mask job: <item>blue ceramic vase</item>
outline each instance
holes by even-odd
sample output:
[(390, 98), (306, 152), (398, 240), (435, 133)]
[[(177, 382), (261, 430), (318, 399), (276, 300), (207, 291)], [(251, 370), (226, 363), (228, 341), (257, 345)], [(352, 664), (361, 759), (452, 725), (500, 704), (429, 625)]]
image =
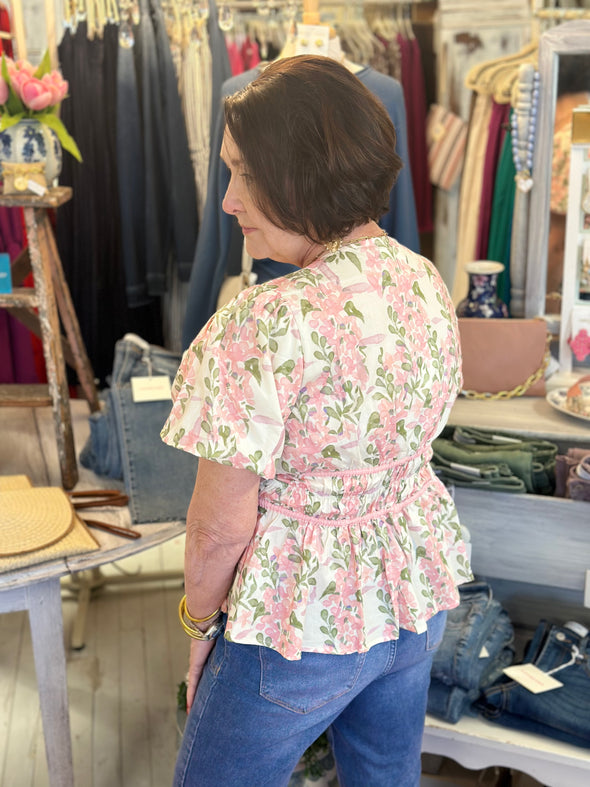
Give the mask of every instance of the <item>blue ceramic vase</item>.
[(504, 264), (497, 262), (480, 260), (466, 264), (465, 269), (469, 276), (469, 290), (467, 296), (456, 307), (457, 317), (501, 318), (508, 317), (508, 309), (506, 305), (497, 295), (498, 276), (504, 269)]
[(34, 119), (23, 119), (16, 124), (0, 132), (0, 164), (4, 161), (14, 163), (45, 162), (45, 177), (48, 185), (52, 185), (54, 180), (59, 176), (62, 166), (62, 149), (57, 136), (54, 131), (44, 124)]

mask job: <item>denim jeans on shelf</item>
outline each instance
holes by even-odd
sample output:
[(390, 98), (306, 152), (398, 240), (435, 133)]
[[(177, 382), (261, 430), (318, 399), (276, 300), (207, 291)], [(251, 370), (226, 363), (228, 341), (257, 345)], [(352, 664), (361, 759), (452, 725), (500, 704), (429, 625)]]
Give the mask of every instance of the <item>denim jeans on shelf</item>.
[(564, 686), (535, 695), (516, 682), (507, 678), (485, 690), (477, 706), (484, 717), (507, 727), (539, 733), (565, 742), (590, 747), (590, 642), (588, 634), (577, 633), (566, 626), (560, 626), (541, 621), (527, 650), (524, 662), (531, 663), (561, 682)]
[[(450, 723), (456, 723), (465, 715), (477, 716), (478, 711), (473, 706), (480, 696), (482, 688), (466, 689), (460, 686), (452, 686), (432, 677), (428, 695), (428, 702), (427, 709), (429, 713)], [(512, 664), (514, 657), (514, 651), (512, 647), (505, 647), (492, 659), (488, 659), (488, 670), (485, 675), (486, 685), (490, 685), (500, 677), (504, 668)]]
[(176, 766), (174, 787), (218, 787), (222, 784), (252, 787), (285, 787), (303, 752), (327, 729), (336, 763), (340, 787), (418, 787), (421, 772), (420, 753), (432, 656), (443, 635), (446, 613), (441, 612), (429, 621), (428, 631), (420, 635), (401, 630), (399, 640), (378, 644), (365, 653), (345, 655), (303, 653), (300, 661), (289, 661), (266, 647), (232, 643), (218, 638), (203, 673), (187, 723)]
[(471, 704), (478, 699), (481, 690), (496, 681), (501, 675), (504, 668), (512, 663), (514, 657), (513, 642), (514, 632), (508, 616), (499, 603), (493, 599), (491, 588), (485, 583), (474, 582), (460, 587), (461, 602), (457, 608), (449, 611), (444, 638), (434, 658), (431, 675), (432, 679), (428, 697), (428, 712), (451, 723), (456, 723), (462, 716), (470, 711)]
[[(491, 589), (485, 582), (474, 582), (460, 587), (460, 605), (448, 613), (447, 624), (443, 641), (433, 660), (432, 677), (450, 686), (458, 685), (467, 690), (477, 689), (490, 683), (489, 675), (494, 673), (493, 658), (511, 644), (514, 636), (512, 625), (507, 614), (493, 597)], [(482, 652), (484, 645), (489, 655), (483, 657)]]
[(127, 335), (117, 342), (110, 387), (104, 396), (104, 409), (90, 418), (91, 436), (81, 455), (82, 464), (100, 474), (123, 478), (130, 503), (131, 518), (134, 523), (156, 522), (185, 519), (197, 472), (197, 458), (185, 452), (167, 446), (160, 440), (160, 431), (170, 412), (172, 401), (133, 402), (131, 378), (153, 375), (167, 375), (173, 382), (181, 357), (162, 348), (156, 347), (131, 334)]

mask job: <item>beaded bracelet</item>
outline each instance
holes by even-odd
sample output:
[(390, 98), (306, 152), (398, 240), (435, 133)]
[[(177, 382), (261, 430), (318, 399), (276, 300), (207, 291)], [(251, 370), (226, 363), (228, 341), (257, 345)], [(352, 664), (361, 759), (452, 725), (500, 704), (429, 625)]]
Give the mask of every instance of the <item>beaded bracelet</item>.
[(181, 614), (185, 617), (192, 623), (198, 623), (196, 624), (204, 623), (214, 618), (220, 614), (221, 608), (219, 607), (212, 613), (208, 616), (201, 619), (193, 618), (188, 611), (186, 604), (186, 593), (182, 598), (180, 602), (180, 608)]

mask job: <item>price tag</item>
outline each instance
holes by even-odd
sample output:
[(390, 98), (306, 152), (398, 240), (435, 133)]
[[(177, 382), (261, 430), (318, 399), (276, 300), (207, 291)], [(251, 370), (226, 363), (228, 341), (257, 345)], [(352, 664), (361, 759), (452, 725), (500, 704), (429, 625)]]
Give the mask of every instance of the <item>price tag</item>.
[(171, 386), (169, 377), (166, 375), (155, 375), (157, 376), (139, 377), (131, 377), (132, 397), (134, 402), (140, 402), (161, 401), (171, 399)]
[(27, 187), (29, 191), (39, 196), (44, 196), (48, 189), (30, 178), (27, 182)]
[(484, 644), (481, 649), (479, 654), (479, 658), (489, 658), (490, 654), (488, 650)]
[(523, 664), (521, 665), (516, 665), (505, 668), (503, 671), (507, 676), (518, 683), (531, 692), (535, 694), (541, 693), (564, 686), (561, 682), (541, 670), (532, 664)]

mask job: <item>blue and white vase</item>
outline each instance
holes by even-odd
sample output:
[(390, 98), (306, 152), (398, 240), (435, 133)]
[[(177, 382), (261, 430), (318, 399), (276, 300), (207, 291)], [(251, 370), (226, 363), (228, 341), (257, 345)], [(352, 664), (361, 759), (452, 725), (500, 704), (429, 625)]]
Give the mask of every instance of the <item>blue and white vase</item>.
[(48, 185), (52, 185), (54, 181), (60, 174), (62, 167), (62, 149), (58, 138), (54, 131), (40, 121), (33, 119), (23, 119), (16, 124), (0, 132), (0, 166), (3, 161), (14, 163), (45, 162), (45, 177)]
[(504, 269), (504, 265), (498, 262), (481, 260), (467, 263), (465, 269), (469, 276), (469, 288), (468, 295), (456, 307), (457, 317), (501, 318), (508, 317), (508, 309), (506, 305), (499, 297), (497, 292), (498, 276)]

